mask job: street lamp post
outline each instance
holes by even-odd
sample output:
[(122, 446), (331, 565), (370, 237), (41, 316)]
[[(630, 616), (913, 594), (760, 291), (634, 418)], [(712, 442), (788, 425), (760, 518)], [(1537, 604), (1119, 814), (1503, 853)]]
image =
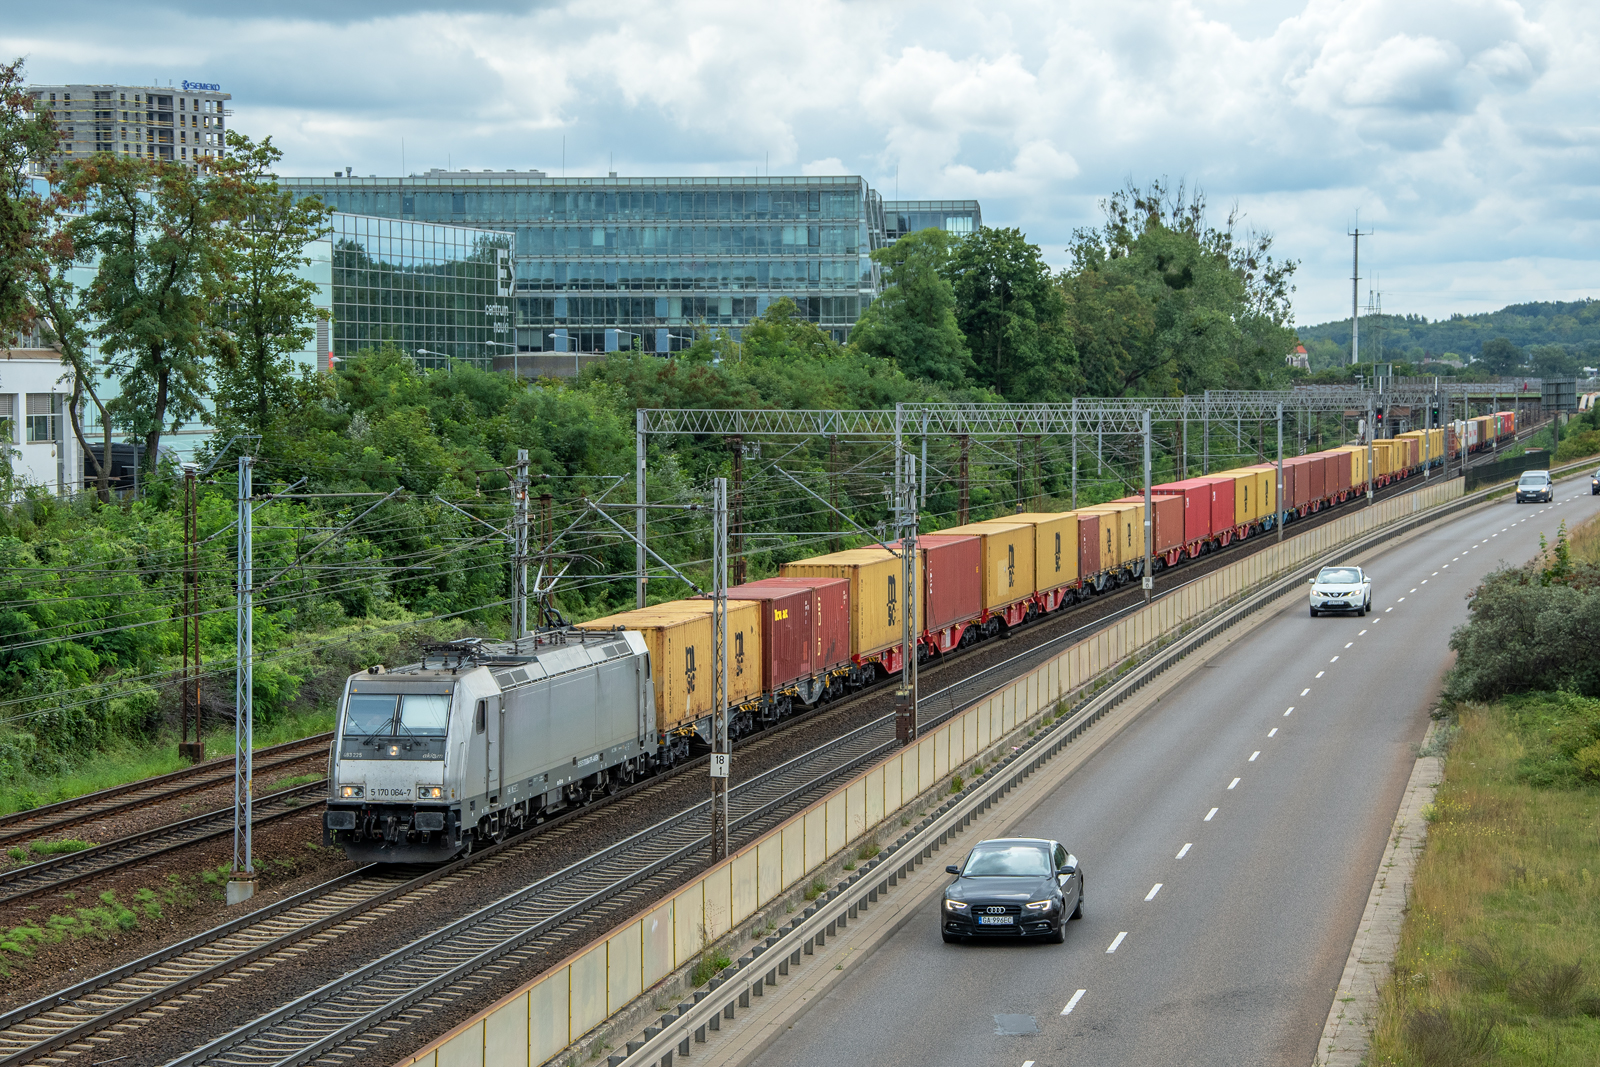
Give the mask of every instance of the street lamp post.
[(414, 350), (417, 355), (429, 356), (446, 360), (446, 366), (447, 372), (450, 368), (449, 361), (451, 358), (448, 354), (420, 348)]
[(485, 344), (501, 347), (511, 348), (513, 351), (513, 368), (515, 376), (520, 378), (520, 366), (519, 362), (520, 356), (520, 352), (515, 344), (511, 344), (502, 342), (486, 341)]

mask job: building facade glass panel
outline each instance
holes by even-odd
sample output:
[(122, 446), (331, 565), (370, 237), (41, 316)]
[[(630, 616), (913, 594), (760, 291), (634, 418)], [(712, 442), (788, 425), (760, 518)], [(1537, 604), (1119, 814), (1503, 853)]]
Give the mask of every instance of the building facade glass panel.
[(691, 343), (697, 330), (727, 329), (734, 337), (777, 298), (790, 297), (803, 315), (844, 342), (864, 306), (877, 296), (880, 282), (869, 253), (885, 243), (883, 201), (860, 177), (551, 179), (537, 172), (434, 172), (404, 179), (350, 177), (286, 179), (283, 184), (300, 195), (315, 194), (340, 211), (412, 221), (488, 227), (509, 232), (515, 294), (513, 338), (522, 352), (600, 352), (635, 346), (654, 352), (676, 351)]
[(895, 240), (908, 233), (927, 228), (938, 228), (957, 236), (966, 236), (982, 228), (981, 208), (978, 201), (973, 200), (885, 201), (884, 206), (887, 233), (890, 240)]

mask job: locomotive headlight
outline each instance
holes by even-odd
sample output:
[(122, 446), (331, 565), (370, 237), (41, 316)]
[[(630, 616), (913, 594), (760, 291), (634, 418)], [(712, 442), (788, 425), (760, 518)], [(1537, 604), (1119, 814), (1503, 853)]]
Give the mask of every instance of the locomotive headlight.
[(438, 786), (433, 786), (419, 785), (417, 788), (417, 795), (419, 799), (428, 800), (436, 800), (442, 798), (442, 787)]
[(352, 799), (358, 799), (364, 797), (364, 786), (356, 785), (348, 785), (340, 787), (340, 794), (341, 798)]

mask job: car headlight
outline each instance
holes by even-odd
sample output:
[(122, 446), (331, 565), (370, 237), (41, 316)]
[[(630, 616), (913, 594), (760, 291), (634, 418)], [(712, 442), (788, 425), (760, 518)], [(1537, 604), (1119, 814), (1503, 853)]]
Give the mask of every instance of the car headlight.
[(947, 911), (965, 911), (968, 907), (967, 903), (959, 901), (951, 900), (945, 900), (945, 907)]
[(340, 788), (340, 794), (341, 798), (352, 799), (358, 799), (364, 797), (364, 786), (358, 785), (345, 785)]
[(440, 799), (442, 796), (442, 787), (438, 786), (429, 786), (419, 785), (417, 788), (417, 795), (419, 799)]
[(1044, 901), (1031, 902), (1026, 905), (1027, 909), (1042, 911), (1049, 910), (1054, 907), (1054, 900), (1042, 900)]

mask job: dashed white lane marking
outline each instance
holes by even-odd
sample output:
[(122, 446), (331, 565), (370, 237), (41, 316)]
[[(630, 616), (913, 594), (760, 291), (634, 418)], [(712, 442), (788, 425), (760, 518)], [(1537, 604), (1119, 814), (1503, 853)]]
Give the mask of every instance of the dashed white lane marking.
[(1275, 735), (1279, 728), (1272, 728), (1269, 732), (1267, 736), (1271, 739)]
[(1217, 807), (1213, 807), (1204, 818), (1204, 821), (1210, 822), (1219, 810)]
[(1404, 602), (1406, 598), (1402, 596), (1398, 598), (1396, 603)]
[(1294, 709), (1294, 706), (1291, 706), (1285, 711), (1284, 716), (1286, 717), (1290, 715)]
[(1459, 561), (1459, 556), (1457, 557), (1453, 557), (1452, 562)]
[(1428, 580), (1429, 579), (1423, 579), (1420, 584), (1427, 584)]
[(1330, 664), (1338, 661), (1340, 657), (1336, 655), (1330, 659)]
[(1306, 696), (1309, 692), (1309, 688), (1305, 688), (1307, 689), (1303, 689), (1300, 695), (1302, 697)]
[(1186, 843), (1177, 854), (1176, 859), (1182, 859), (1188, 853), (1192, 846), (1192, 843)]
[(1147, 895), (1145, 899), (1146, 902), (1152, 901), (1164, 884), (1162, 883), (1155, 883), (1153, 887)]
[(1385, 613), (1391, 612), (1391, 611), (1395, 609), (1391, 605), (1391, 607), (1385, 609)]
[(1315, 679), (1319, 679), (1323, 677), (1326, 671), (1320, 671), (1315, 675)]
[(1368, 631), (1364, 628), (1363, 630), (1359, 632), (1357, 636), (1361, 636), (1365, 635)]
[(1410, 593), (1415, 593), (1418, 591), (1416, 587), (1408, 591)]
[(1260, 750), (1256, 750), (1249, 758), (1248, 762), (1254, 762), (1258, 758), (1260, 754)]
[(1242, 778), (1235, 777), (1227, 788), (1232, 791), (1240, 782)]
[(1107, 949), (1107, 954), (1114, 953), (1123, 942), (1127, 935), (1127, 931), (1119, 932), (1119, 933)]
[(1430, 576), (1430, 577), (1434, 576), (1438, 576), (1439, 572), (1433, 572)]
[(1031, 1060), (1027, 1060), (1023, 1062), (1022, 1067), (1034, 1067), (1035, 1061)]
[[(1078, 989), (1062, 1010), (1060, 1014), (1064, 1016), (1070, 1014), (1086, 993), (1086, 989)], [(1030, 1063), (1033, 1061), (1026, 1061)]]
[(1442, 565), (1442, 569), (1448, 569), (1449, 564), (1444, 564), (1446, 565)]
[(1351, 643), (1348, 643), (1344, 646), (1346, 650), (1347, 649), (1351, 648), (1353, 646), (1353, 642), (1349, 642)]

